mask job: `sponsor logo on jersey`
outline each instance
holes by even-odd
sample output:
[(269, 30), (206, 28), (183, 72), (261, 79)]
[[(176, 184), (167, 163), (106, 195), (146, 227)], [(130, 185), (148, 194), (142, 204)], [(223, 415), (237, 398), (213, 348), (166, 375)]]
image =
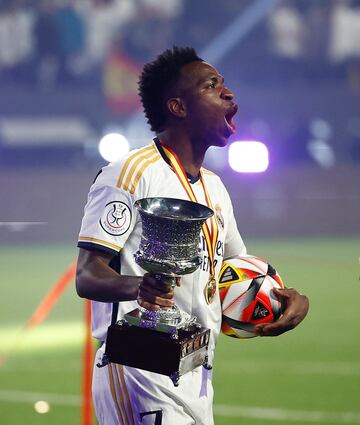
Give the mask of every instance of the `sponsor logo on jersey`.
[(129, 206), (122, 202), (118, 201), (114, 201), (107, 204), (104, 211), (103, 215), (99, 222), (103, 230), (107, 233), (113, 236), (118, 236), (122, 235), (127, 232), (129, 228), (131, 223), (131, 219), (132, 215)]

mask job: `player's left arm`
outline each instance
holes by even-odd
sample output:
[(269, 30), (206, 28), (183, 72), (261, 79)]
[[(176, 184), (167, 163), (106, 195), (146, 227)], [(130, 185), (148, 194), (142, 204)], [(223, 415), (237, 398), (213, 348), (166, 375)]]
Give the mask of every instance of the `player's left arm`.
[(258, 336), (276, 336), (295, 328), (300, 323), (301, 323), (308, 313), (309, 307), (309, 302), (308, 297), (298, 292), (296, 289), (292, 288), (276, 289), (274, 287), (273, 291), (285, 307), (284, 313), (278, 321), (272, 323), (256, 325), (255, 332)]

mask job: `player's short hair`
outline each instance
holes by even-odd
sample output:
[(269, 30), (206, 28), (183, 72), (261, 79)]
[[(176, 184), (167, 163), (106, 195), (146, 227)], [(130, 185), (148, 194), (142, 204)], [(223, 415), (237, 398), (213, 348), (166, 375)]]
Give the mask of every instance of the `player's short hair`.
[(167, 49), (153, 61), (145, 64), (138, 83), (139, 89), (139, 94), (143, 107), (145, 115), (152, 131), (157, 132), (163, 131), (166, 123), (165, 103), (166, 99), (166, 95), (169, 89), (175, 86), (179, 79), (181, 68), (185, 65), (192, 62), (202, 60), (197, 54), (194, 48), (190, 47), (179, 47), (175, 46), (171, 49)]

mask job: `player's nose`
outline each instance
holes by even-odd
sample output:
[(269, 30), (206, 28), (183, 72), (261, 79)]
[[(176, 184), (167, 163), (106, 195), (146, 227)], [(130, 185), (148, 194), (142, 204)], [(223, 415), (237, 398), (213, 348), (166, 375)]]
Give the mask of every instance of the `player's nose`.
[(230, 101), (234, 99), (234, 95), (233, 92), (226, 87), (224, 87), (221, 93), (221, 97), (226, 100), (230, 100)]

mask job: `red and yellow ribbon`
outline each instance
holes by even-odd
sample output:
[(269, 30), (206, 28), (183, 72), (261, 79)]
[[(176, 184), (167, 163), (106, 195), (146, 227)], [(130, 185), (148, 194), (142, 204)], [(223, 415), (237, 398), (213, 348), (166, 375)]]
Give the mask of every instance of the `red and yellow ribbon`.
[[(206, 289), (210, 289), (212, 292), (216, 289), (215, 274), (215, 265), (214, 260), (218, 234), (218, 228), (214, 214), (210, 219), (210, 228), (207, 221), (202, 224), (202, 228), (205, 239), (210, 262), (210, 275), (209, 284)], [(174, 171), (185, 190), (190, 200), (194, 202), (198, 202), (195, 194), (189, 182), (185, 171), (176, 153), (169, 147), (163, 144), (162, 147)], [(200, 170), (200, 179), (203, 189), (207, 206), (213, 210), (212, 204), (207, 190), (202, 173)], [(207, 302), (211, 303), (213, 294), (211, 295), (206, 293), (205, 296)]]

